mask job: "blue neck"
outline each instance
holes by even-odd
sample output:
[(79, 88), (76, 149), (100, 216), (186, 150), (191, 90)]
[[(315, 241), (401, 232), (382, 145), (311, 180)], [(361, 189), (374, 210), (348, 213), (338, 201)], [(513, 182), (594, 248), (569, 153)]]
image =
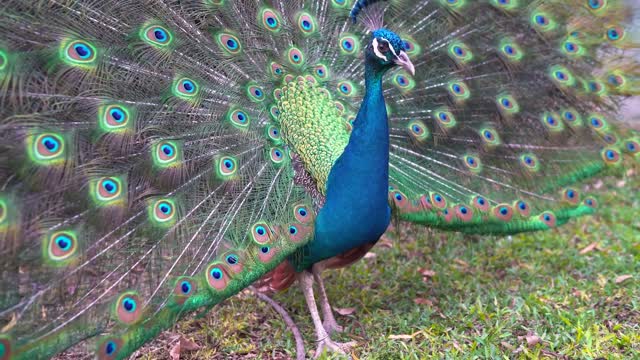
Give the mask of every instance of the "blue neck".
[(314, 263), (340, 254), (368, 243), (376, 242), (388, 226), (390, 219), (390, 210), (388, 202), (389, 128), (382, 88), (382, 80), (384, 69), (376, 68), (375, 63), (366, 63), (365, 70), (366, 93), (355, 121), (349, 142), (343, 153), (331, 169), (327, 183), (326, 200), (316, 219), (315, 238), (308, 246), (302, 267), (307, 267)]

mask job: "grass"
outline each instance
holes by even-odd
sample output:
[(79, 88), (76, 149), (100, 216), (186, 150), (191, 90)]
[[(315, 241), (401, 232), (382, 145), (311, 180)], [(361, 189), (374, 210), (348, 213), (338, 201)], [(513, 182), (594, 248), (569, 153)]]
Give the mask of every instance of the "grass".
[[(335, 308), (356, 308), (353, 314), (336, 317), (347, 331), (334, 338), (339, 341), (358, 341), (351, 355), (354, 359), (472, 359), (476, 358), (507, 359), (619, 359), (640, 358), (640, 176), (627, 178), (625, 187), (605, 186), (599, 190), (602, 208), (597, 215), (578, 220), (552, 231), (507, 237), (471, 237), (400, 224), (401, 231), (393, 231), (363, 260), (351, 267), (325, 274), (329, 296)], [(181, 334), (199, 345), (201, 349), (181, 352), (181, 359), (295, 359), (295, 343), (292, 335), (276, 312), (247, 291), (225, 302), (200, 319), (187, 319), (142, 352), (142, 358), (155, 359), (169, 358), (169, 350), (175, 342), (174, 334)], [(273, 297), (288, 311), (303, 333), (309, 357), (315, 349), (313, 328), (301, 293), (296, 286)], [(328, 354), (325, 359), (339, 359), (344, 357)], [(622, 274), (634, 276), (620, 282)]]

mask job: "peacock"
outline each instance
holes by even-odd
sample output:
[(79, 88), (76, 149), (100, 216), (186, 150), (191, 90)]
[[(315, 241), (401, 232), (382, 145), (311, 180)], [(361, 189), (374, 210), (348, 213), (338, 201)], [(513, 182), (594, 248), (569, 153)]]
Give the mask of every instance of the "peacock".
[(597, 175), (615, 172), (640, 158), (640, 136), (616, 120), (621, 102), (640, 93), (640, 73), (628, 7), (620, 0), (263, 0), (3, 0), (0, 11), (0, 359), (46, 359), (82, 342), (100, 359), (123, 359), (188, 313), (203, 312), (254, 283), (274, 291), (299, 283), (316, 331), (318, 350), (345, 351), (349, 345), (332, 341), (330, 334), (341, 331), (327, 298), (321, 272), (350, 265), (371, 250), (392, 221), (406, 221), (462, 233), (502, 235), (549, 229), (594, 211), (597, 199), (581, 192), (580, 182)]

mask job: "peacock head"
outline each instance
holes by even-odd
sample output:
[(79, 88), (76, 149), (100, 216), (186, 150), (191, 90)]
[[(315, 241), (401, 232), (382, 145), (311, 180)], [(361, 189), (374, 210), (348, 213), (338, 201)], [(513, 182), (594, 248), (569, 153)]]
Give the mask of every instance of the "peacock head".
[(415, 69), (406, 52), (405, 42), (395, 33), (385, 28), (380, 28), (372, 32), (372, 36), (370, 42), (365, 50), (366, 54), (367, 62), (373, 63), (380, 71), (385, 71), (395, 66), (400, 66), (412, 75), (415, 75)]

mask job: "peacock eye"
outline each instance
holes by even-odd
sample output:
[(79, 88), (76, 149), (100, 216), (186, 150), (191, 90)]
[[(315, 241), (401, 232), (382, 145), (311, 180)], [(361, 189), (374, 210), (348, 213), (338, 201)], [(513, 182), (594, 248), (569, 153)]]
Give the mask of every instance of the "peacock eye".
[(382, 40), (378, 45), (378, 51), (382, 53), (385, 53), (389, 51), (390, 50), (389, 45), (389, 44), (386, 40)]

